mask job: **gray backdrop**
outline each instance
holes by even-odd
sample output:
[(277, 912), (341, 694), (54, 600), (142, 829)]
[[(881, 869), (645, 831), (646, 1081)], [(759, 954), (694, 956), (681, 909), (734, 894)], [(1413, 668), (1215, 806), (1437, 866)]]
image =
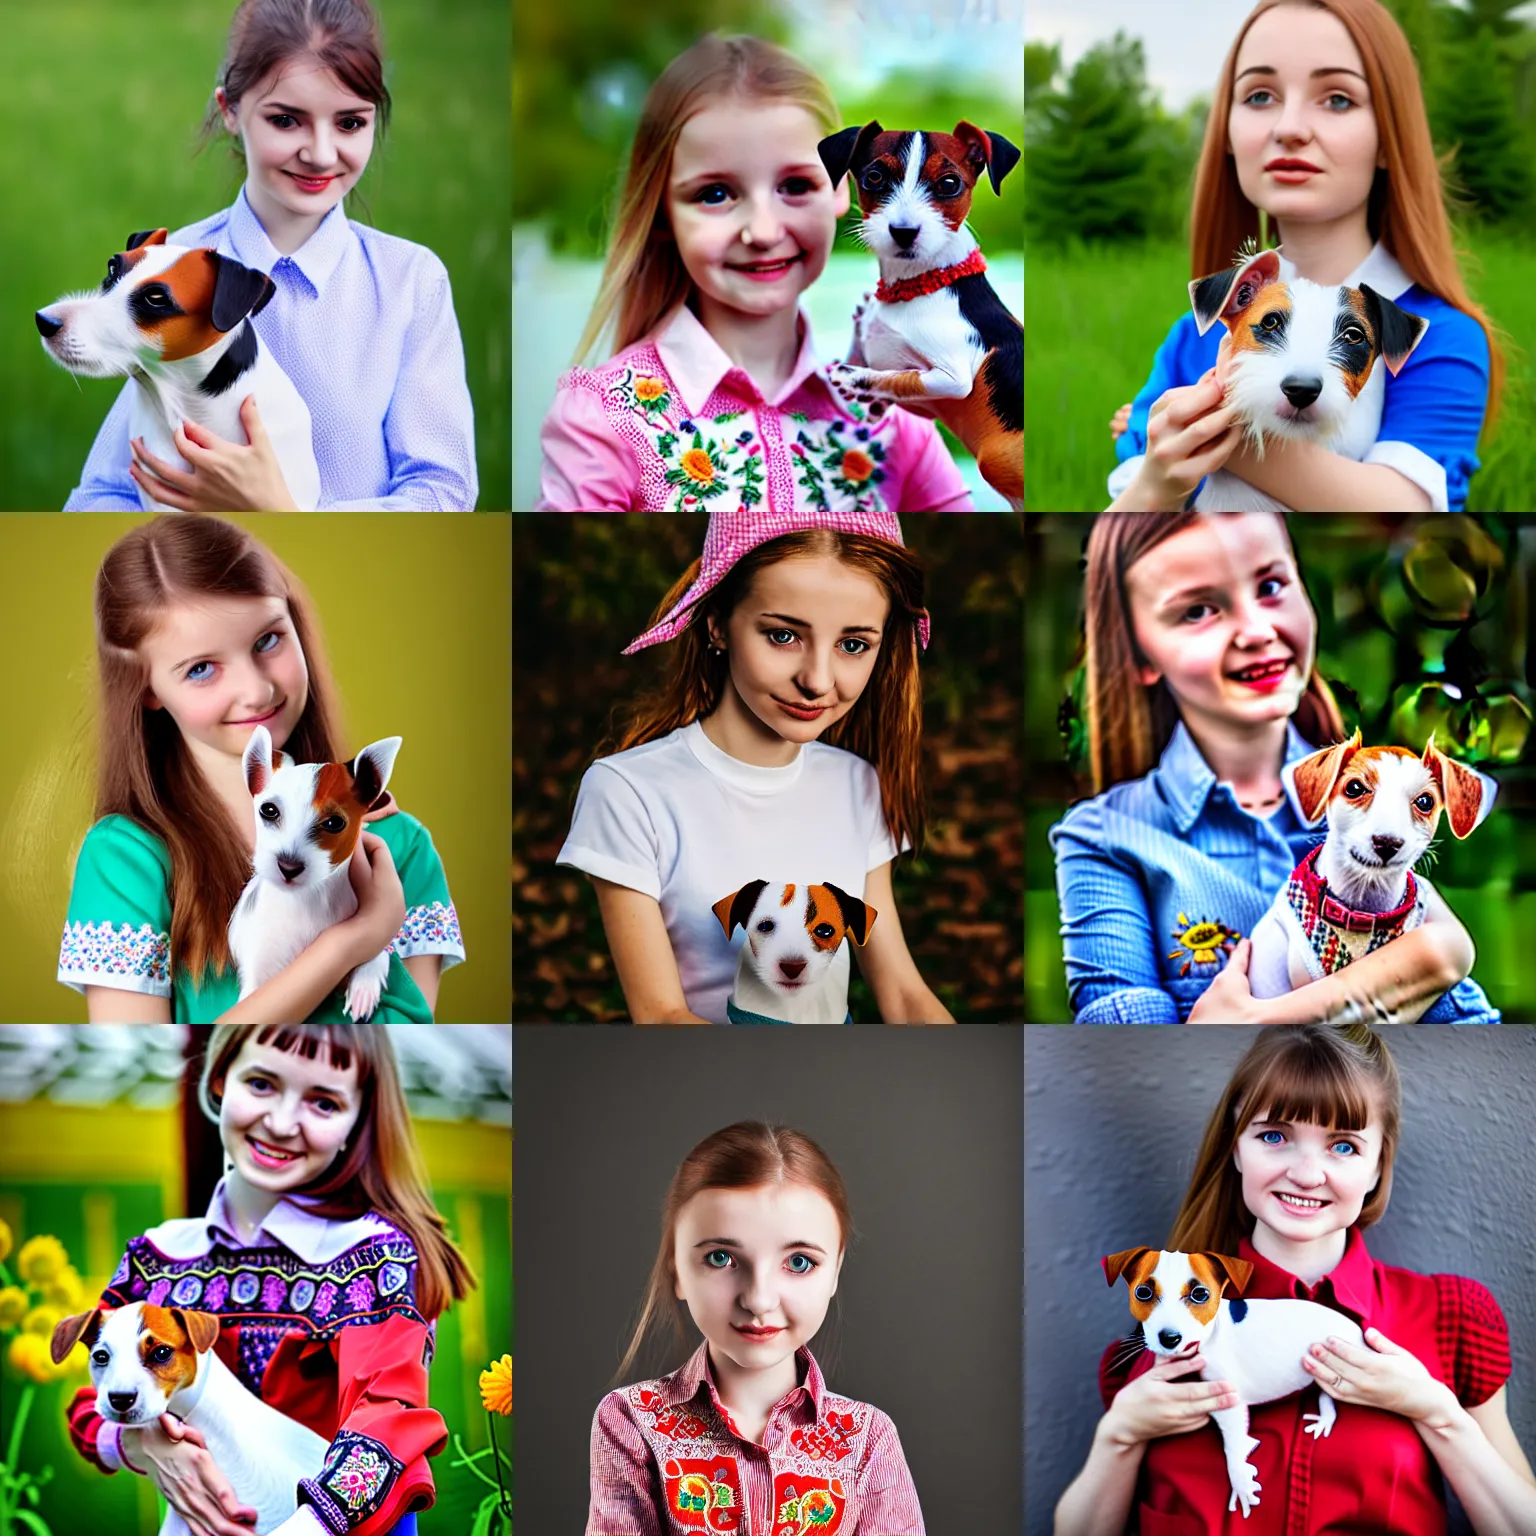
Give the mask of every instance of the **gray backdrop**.
[[(1082, 1465), (1101, 1409), (1096, 1370), (1104, 1346), (1132, 1325), (1123, 1287), (1107, 1288), (1098, 1263), (1103, 1254), (1165, 1238), (1187, 1183), (1206, 1119), (1256, 1030), (1246, 1027), (1160, 1029), (1031, 1026), (1025, 1030), (1026, 1314), (1025, 1445), (1027, 1532), (1049, 1533), (1054, 1502)], [(1508, 1388), (1510, 1419), (1528, 1457), (1536, 1456), (1536, 1395), (1530, 1366), (1536, 1331), (1536, 1280), (1531, 1261), (1536, 1152), (1536, 1032), (1522, 1025), (1461, 1029), (1429, 1026), (1392, 1029), (1387, 1036), (1403, 1080), (1404, 1114), (1389, 1211), (1366, 1235), (1373, 1257), (1423, 1272), (1454, 1272), (1477, 1278), (1494, 1292), (1510, 1325), (1514, 1369)], [(1459, 1510), (1453, 1510), (1452, 1532), (1469, 1531)]]
[(837, 1391), (874, 1404), (893, 1417), (918, 1490), (929, 1536), (1006, 1536), (1020, 1529), (1021, 1038), (1017, 1028), (641, 1030), (519, 1027), (514, 1030), (516, 1143), (514, 1270), (516, 1301), (518, 1528), (531, 1536), (580, 1536), (587, 1515), (589, 1426), (627, 1342), (658, 1242), (660, 1205), (677, 1163), (703, 1137), (741, 1118), (775, 1119), (808, 1133), (822, 1145), (845, 1178), (856, 1231), (827, 1324), (814, 1347), (822, 1362), (826, 1334), (841, 1335), (828, 1383)]

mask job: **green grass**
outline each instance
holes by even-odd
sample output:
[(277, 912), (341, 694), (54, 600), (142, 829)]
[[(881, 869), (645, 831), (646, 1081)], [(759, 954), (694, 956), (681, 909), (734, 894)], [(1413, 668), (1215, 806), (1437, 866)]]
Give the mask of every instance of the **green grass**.
[[(66, 292), (91, 287), (130, 230), (189, 224), (231, 204), (241, 184), (224, 137), (193, 158), (195, 137), (220, 64), (234, 0), (190, 6), (178, 0), (57, 0), (6, 9), (7, 56), (19, 62), (0, 101), (0, 172), (9, 211), (0, 278), (9, 300), (7, 324), (0, 328), (0, 426), (0, 508), (40, 510), (60, 508), (122, 383), (76, 379), (43, 356), (31, 313)], [(510, 132), (508, 102), (509, 13), (500, 0), (378, 0), (394, 118), (360, 185), (370, 218), (354, 194), (349, 216), (432, 249), (449, 270), (474, 409), (481, 508), (505, 511), (510, 505)]]
[[(1132, 398), (1148, 377), (1154, 352), (1179, 314), (1188, 277), (1186, 249), (1181, 243), (1077, 249), (1064, 253), (1030, 251), (1026, 280), (1026, 419), (1030, 426), (1025, 493), (1030, 510), (1095, 511), (1107, 504), (1106, 478), (1116, 462), (1107, 423), (1118, 406)], [(1528, 349), (1536, 335), (1536, 255), (1512, 234), (1479, 230), (1466, 242), (1475, 254), (1463, 264), (1470, 288), (1508, 338), (1525, 342), (1526, 351), (1506, 342), (1510, 380), (1499, 425), (1481, 444), (1483, 467), (1471, 485), (1469, 511), (1528, 511), (1536, 509), (1536, 365)]]

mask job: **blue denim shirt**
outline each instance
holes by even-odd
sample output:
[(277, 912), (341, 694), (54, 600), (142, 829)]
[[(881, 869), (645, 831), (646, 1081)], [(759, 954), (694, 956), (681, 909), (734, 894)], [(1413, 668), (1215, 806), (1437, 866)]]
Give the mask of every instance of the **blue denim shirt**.
[[(1073, 806), (1049, 834), (1055, 854), (1069, 997), (1076, 1023), (1181, 1024), (1228, 958), (1218, 943), (1250, 935), (1301, 858), (1325, 837), (1325, 825), (1303, 819), (1291, 772), (1284, 772), (1285, 800), (1267, 819), (1241, 809), (1229, 784), (1219, 783), (1181, 720), (1154, 771)], [(1422, 1023), (1500, 1023), (1500, 1016), (1470, 977), (1438, 999), (1422, 1018)], [(1316, 750), (1289, 724), (1285, 767)], [(1187, 941), (1214, 937), (1207, 924), (1221, 925), (1217, 948)]]

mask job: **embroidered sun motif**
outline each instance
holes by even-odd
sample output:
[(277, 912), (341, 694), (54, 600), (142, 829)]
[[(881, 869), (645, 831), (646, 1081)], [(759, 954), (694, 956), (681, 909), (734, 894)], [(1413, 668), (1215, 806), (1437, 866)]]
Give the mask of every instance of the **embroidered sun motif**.
[(1221, 922), (1207, 919), (1192, 920), (1180, 911), (1173, 935), (1180, 947), (1169, 953), (1167, 959), (1176, 960), (1187, 953), (1190, 957), (1180, 968), (1179, 977), (1187, 977), (1194, 965), (1222, 965), (1242, 935)]

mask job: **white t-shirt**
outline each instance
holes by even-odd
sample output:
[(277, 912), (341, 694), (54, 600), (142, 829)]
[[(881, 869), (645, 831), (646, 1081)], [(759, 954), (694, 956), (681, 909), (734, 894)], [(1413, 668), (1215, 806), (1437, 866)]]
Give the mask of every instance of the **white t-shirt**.
[[(594, 762), (582, 777), (571, 829), (556, 861), (652, 896), (660, 905), (690, 1011), (702, 1018), (723, 1024), (744, 933), (739, 925), (727, 942), (712, 905), (751, 881), (833, 884), (862, 900), (867, 872), (893, 859), (897, 851), (882, 810), (878, 774), (872, 765), (853, 753), (817, 742), (808, 743), (785, 767), (759, 767), (739, 761), (710, 742), (697, 721), (666, 736)], [(850, 963), (846, 942), (833, 963), (837, 986), (845, 999)]]

